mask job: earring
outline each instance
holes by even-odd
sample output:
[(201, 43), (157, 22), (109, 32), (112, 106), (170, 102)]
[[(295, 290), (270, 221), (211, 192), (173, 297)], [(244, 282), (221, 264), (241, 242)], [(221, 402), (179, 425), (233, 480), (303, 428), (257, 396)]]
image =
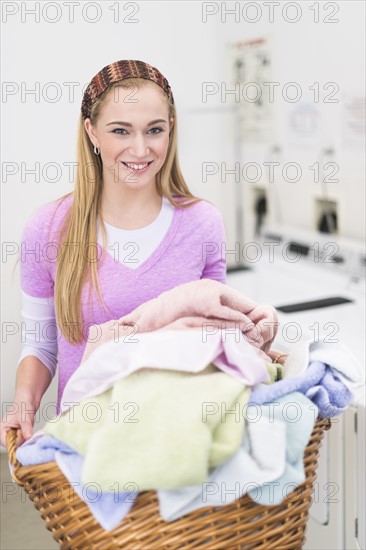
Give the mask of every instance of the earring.
[(100, 153), (100, 148), (98, 148), (98, 147), (94, 145), (94, 153), (97, 155), (101, 154)]

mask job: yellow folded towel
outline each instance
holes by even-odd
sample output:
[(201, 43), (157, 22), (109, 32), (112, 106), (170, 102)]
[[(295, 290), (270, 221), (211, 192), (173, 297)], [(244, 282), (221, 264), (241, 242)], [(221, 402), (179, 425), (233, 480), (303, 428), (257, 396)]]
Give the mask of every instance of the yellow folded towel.
[(210, 363), (207, 368), (199, 373), (191, 373), (161, 369), (142, 369), (123, 379), (117, 381), (111, 389), (101, 394), (84, 400), (79, 404), (46, 424), (43, 431), (65, 442), (85, 457), (82, 474), (82, 482), (97, 484), (102, 490), (123, 492), (174, 488), (199, 484), (207, 480), (209, 473), (232, 456), (238, 449), (242, 441), (244, 426), (243, 416), (251, 389)]

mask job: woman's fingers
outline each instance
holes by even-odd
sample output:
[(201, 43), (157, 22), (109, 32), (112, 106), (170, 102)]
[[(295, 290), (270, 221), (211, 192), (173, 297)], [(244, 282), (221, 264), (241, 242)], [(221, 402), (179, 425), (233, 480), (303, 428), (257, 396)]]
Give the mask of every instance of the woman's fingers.
[[(7, 433), (10, 429), (15, 428), (17, 428), (18, 427), (14, 425), (10, 425), (2, 423), (1, 429), (0, 440), (2, 446), (6, 448), (7, 448), (6, 440), (7, 438)], [(20, 430), (18, 430), (18, 435), (20, 432)]]
[(27, 418), (26, 422), (21, 422), (20, 418), (16, 417), (10, 418), (5, 417), (1, 420), (0, 433), (0, 442), (3, 447), (7, 448), (6, 442), (7, 436), (7, 432), (11, 429), (17, 429), (17, 447), (23, 443), (28, 439), (32, 437), (33, 433), (34, 415), (33, 418)]

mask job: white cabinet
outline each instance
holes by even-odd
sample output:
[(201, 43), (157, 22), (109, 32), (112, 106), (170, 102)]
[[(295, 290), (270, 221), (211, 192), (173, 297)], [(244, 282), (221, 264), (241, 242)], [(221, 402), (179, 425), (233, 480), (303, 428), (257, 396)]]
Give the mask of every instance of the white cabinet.
[(350, 408), (347, 415), (345, 445), (345, 497), (347, 505), (345, 511), (345, 522), (346, 526), (345, 533), (345, 549), (366, 549), (365, 530), (366, 504), (366, 488), (365, 469), (366, 465), (365, 446), (365, 407), (359, 406)]
[(310, 516), (307, 527), (304, 550), (365, 550), (365, 525), (366, 509), (365, 466), (366, 462), (365, 449), (365, 406), (351, 406), (341, 415), (332, 419), (332, 428), (326, 433), (320, 455), (320, 461), (313, 494), (314, 501), (310, 510)]
[(326, 431), (320, 453), (319, 467), (317, 471), (317, 478), (314, 484), (313, 503), (310, 509), (310, 516), (308, 520), (304, 550), (345, 550), (344, 543), (344, 484), (343, 480), (344, 444), (344, 414), (331, 419), (332, 425), (330, 430)]

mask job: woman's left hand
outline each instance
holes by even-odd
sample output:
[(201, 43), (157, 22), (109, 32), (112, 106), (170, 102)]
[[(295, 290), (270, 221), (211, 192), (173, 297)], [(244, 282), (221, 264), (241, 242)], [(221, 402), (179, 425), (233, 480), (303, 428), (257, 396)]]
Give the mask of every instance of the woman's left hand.
[(281, 352), (271, 351), (270, 351), (266, 354), (272, 359), (272, 363), (279, 355), (281, 355), (276, 362), (276, 363), (280, 363), (282, 366), (286, 360), (288, 356), (288, 354), (282, 354)]

